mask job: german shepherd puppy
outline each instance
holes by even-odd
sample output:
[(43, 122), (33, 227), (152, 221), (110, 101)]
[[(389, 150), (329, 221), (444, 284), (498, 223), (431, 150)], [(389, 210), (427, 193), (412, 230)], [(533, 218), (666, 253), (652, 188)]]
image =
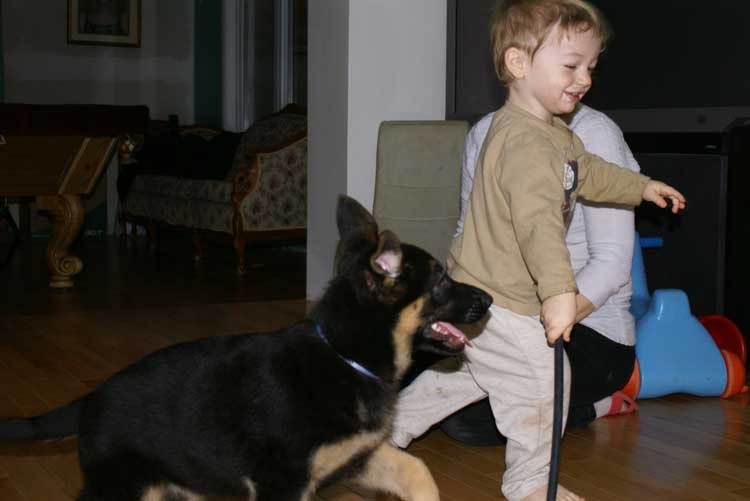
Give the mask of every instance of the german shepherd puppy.
[(164, 348), (130, 365), (89, 394), (67, 406), (41, 416), (0, 420), (0, 438), (29, 439), (79, 434), (79, 459), (85, 480), (79, 501), (196, 500), (205, 495), (234, 496), (260, 501), (308, 501), (319, 486), (338, 479), (353, 478), (364, 486), (416, 501), (438, 501), (438, 489), (423, 462), (388, 444), (401, 376), (409, 366), (413, 348), (420, 343), (442, 344), (449, 353), (461, 350), (467, 338), (450, 323), (470, 323), (482, 319), (491, 303), (491, 297), (480, 289), (451, 280), (442, 265), (423, 250), (403, 243), (390, 231), (379, 232), (373, 217), (353, 199), (341, 196), (337, 205), (337, 222), (342, 244), (336, 275), (306, 320), (274, 333), (208, 338)]

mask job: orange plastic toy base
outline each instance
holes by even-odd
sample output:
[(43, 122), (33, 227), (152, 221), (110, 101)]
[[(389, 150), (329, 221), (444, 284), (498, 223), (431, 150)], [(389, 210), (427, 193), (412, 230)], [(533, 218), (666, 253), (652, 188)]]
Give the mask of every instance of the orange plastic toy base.
[(746, 363), (747, 357), (746, 346), (744, 338), (738, 327), (729, 318), (719, 315), (707, 315), (699, 317), (699, 320), (710, 334), (719, 348), (726, 350), (737, 355), (741, 363)]
[(745, 384), (745, 365), (740, 359), (736, 353), (723, 349), (719, 349), (724, 359), (727, 370), (727, 384), (724, 391), (721, 395), (721, 398), (725, 398), (748, 391), (748, 387)]
[(634, 400), (636, 399), (640, 391), (641, 381), (641, 377), (639, 363), (636, 358), (633, 371), (629, 380), (625, 386), (620, 390)]

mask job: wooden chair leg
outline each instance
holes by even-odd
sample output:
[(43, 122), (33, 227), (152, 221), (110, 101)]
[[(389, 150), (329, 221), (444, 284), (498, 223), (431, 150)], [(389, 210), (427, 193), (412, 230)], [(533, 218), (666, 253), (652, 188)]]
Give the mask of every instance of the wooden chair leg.
[(204, 258), (204, 251), (202, 234), (200, 230), (194, 228), (193, 233), (193, 242), (195, 247), (194, 260), (197, 263), (201, 263)]
[[(130, 218), (121, 210), (118, 215), (119, 236), (122, 241), (127, 241), (129, 238), (134, 239), (137, 233), (137, 226), (135, 222), (131, 222)], [(131, 228), (131, 233), (128, 233), (128, 224)]]
[(158, 225), (156, 220), (148, 220), (146, 227), (146, 232), (148, 241), (147, 245), (149, 252), (154, 253), (156, 252), (157, 245), (158, 239)]
[(155, 243), (157, 239), (157, 234), (158, 230), (156, 221), (154, 220), (149, 220), (146, 227), (147, 236), (151, 242)]
[(130, 222), (130, 233), (127, 233), (127, 226), (128, 222), (126, 220), (125, 227), (125, 239), (129, 246), (135, 248), (137, 244), (138, 240), (138, 235), (139, 227), (138, 223), (134, 221)]
[(236, 270), (238, 275), (243, 275), (246, 270), (245, 252), (246, 244), (246, 239), (243, 235), (239, 234), (235, 234), (234, 237), (234, 241), (233, 241), (236, 254), (237, 262), (237, 266)]
[(0, 223), (4, 223), (0, 227), (0, 232), (2, 232), (3, 228), (10, 232), (10, 243), (7, 247), (3, 255), (0, 255), (0, 266), (2, 266), (9, 262), (17, 245), (20, 241), (20, 232), (7, 205), (3, 205), (0, 209)]

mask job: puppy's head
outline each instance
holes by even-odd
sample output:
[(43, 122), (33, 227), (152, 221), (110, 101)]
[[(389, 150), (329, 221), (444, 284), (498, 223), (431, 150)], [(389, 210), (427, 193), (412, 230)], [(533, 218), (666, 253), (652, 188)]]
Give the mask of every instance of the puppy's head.
[(425, 347), (433, 351), (452, 353), (462, 350), (468, 338), (452, 324), (476, 322), (484, 316), (492, 301), (491, 296), (476, 287), (456, 282), (449, 277), (443, 265), (421, 248), (401, 242), (395, 234), (387, 230), (380, 232), (372, 215), (352, 198), (342, 196), (339, 200), (337, 218), (342, 247), (337, 264), (337, 272), (351, 283), (360, 304), (388, 312), (394, 319), (393, 333), (397, 347), (410, 356), (413, 348)]

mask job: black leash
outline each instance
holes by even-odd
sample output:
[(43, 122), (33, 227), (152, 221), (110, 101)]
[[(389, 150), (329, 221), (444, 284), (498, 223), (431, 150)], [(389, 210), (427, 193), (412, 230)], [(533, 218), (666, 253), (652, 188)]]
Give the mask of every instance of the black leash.
[(556, 341), (554, 345), (554, 390), (553, 413), (553, 430), (548, 487), (547, 501), (556, 501), (557, 488), (558, 482), (560, 459), (560, 449), (562, 430), (563, 402), (563, 395), (564, 391), (563, 382), (564, 356), (563, 340), (561, 336)]

